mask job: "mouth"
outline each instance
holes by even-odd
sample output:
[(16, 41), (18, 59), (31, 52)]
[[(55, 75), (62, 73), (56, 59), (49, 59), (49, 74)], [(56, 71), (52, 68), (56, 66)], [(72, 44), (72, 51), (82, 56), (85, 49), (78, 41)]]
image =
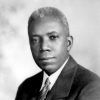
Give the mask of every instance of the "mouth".
[(42, 61), (45, 62), (54, 60), (54, 57), (42, 57), (38, 59), (40, 60), (38, 61)]

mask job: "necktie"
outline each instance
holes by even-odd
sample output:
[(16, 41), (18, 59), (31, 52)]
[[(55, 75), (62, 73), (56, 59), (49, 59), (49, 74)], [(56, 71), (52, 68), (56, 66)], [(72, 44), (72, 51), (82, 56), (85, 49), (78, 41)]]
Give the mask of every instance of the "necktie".
[(44, 85), (43, 89), (40, 91), (40, 95), (38, 100), (45, 100), (46, 98), (47, 92), (48, 94), (50, 82), (48, 78), (47, 78)]

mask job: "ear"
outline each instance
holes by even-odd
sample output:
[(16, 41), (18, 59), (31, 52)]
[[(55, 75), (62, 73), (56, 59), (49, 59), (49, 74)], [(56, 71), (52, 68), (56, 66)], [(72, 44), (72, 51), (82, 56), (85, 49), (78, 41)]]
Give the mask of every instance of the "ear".
[(67, 39), (67, 51), (69, 52), (73, 44), (73, 37), (72, 36), (68, 36)]

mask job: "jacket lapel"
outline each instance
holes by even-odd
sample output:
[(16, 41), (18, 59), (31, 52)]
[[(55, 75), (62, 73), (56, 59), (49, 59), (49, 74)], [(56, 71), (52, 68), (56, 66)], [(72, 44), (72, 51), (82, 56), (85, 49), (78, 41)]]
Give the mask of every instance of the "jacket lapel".
[(70, 57), (67, 63), (59, 76), (56, 82), (52, 88), (51, 93), (50, 91), (50, 95), (48, 95), (48, 98), (51, 98), (47, 100), (54, 100), (58, 98), (63, 98), (68, 97), (69, 93), (71, 89), (71, 88), (74, 78), (77, 68), (77, 67), (74, 66), (78, 65), (76, 63), (70, 55)]

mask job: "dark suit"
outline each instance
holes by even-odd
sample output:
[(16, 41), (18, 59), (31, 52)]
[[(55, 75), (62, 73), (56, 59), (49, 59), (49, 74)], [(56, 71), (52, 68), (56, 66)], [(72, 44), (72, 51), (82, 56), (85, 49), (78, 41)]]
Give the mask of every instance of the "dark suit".
[[(100, 100), (100, 78), (96, 75), (88, 70), (77, 64), (71, 56), (70, 57), (68, 61), (58, 78), (56, 82), (49, 93), (48, 92), (47, 99), (48, 100)], [(22, 83), (19, 88), (16, 96), (16, 100), (35, 100), (35, 97), (38, 96), (40, 88), (42, 83), (43, 77), (43, 72), (41, 72), (39, 73), (34, 76), (30, 78), (29, 78)]]

